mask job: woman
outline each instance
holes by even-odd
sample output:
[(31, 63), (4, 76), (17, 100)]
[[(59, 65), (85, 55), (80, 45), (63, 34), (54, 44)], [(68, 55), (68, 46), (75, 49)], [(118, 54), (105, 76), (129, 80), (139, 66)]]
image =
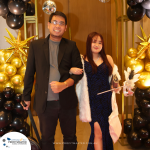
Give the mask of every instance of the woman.
[[(105, 91), (110, 90), (110, 86), (112, 89), (113, 87), (109, 82), (109, 78), (112, 73), (114, 67), (114, 63), (112, 57), (109, 55), (105, 54), (103, 37), (98, 33), (97, 32), (93, 32), (88, 35), (86, 43), (86, 53), (83, 59), (84, 59), (84, 70), (87, 78), (87, 82), (89, 98), (90, 105), (91, 117), (92, 121), (90, 123), (91, 129), (91, 133), (87, 150), (113, 150), (113, 144), (109, 131), (109, 125), (108, 118), (112, 112), (111, 101), (112, 91), (99, 95), (96, 94)], [(80, 74), (82, 73), (82, 69), (74, 68), (70, 68), (70, 72), (74, 74)], [(121, 89), (115, 89), (115, 92), (117, 92)]]

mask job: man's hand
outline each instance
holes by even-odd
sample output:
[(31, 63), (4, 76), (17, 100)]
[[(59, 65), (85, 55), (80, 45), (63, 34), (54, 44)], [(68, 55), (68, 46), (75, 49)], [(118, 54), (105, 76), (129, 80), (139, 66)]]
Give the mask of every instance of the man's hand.
[(22, 103), (23, 102), (20, 103), (23, 107), (24, 110), (28, 110), (29, 107), (31, 102), (29, 101), (23, 101), (25, 102), (27, 106), (25, 108)]
[(83, 69), (78, 68), (74, 67), (73, 66), (70, 70), (70, 73), (77, 75), (79, 75), (83, 73)]
[(58, 93), (62, 91), (66, 88), (67, 88), (66, 84), (63, 82), (53, 81), (50, 83), (51, 87), (51, 88), (54, 93)]

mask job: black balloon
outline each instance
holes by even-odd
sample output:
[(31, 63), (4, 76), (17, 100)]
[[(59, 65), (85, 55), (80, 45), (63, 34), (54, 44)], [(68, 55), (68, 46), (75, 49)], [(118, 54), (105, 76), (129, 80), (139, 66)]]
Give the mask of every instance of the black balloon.
[(127, 0), (127, 4), (130, 6), (135, 6), (137, 3), (133, 0)]
[(23, 127), (18, 131), (26, 136), (29, 136), (30, 134), (30, 127), (25, 121)]
[(39, 144), (36, 140), (37, 139), (33, 139), (35, 138), (29, 136), (28, 139), (30, 143), (31, 146), (31, 150), (41, 150), (41, 148)]
[[(143, 89), (136, 88), (135, 93), (135, 97), (138, 99), (145, 99), (146, 97), (146, 90), (141, 90)], [(130, 18), (129, 17), (129, 19), (130, 19)]]
[(26, 111), (25, 109), (21, 115), (21, 117), (24, 117), (22, 118), (27, 119), (28, 115), (27, 109)]
[(140, 105), (141, 99), (136, 98), (136, 103), (139, 108), (141, 108), (141, 103)]
[(2, 108), (5, 101), (5, 98), (1, 92), (0, 93), (0, 108)]
[(29, 2), (31, 0), (21, 0), (25, 2)]
[(23, 114), (25, 110), (24, 110), (22, 105), (20, 103), (16, 103), (14, 109), (13, 108), (13, 113), (17, 115), (23, 115)]
[(28, 2), (27, 5), (26, 15), (29, 16), (33, 16), (35, 13), (35, 4), (32, 2)]
[(10, 98), (14, 96), (14, 90), (10, 87), (6, 87), (3, 91), (3, 93), (5, 97), (6, 98)]
[(7, 4), (7, 0), (1, 0), (0, 3), (0, 16), (5, 16), (9, 11)]
[(137, 115), (141, 115), (142, 111), (141, 113), (142, 110), (139, 108), (135, 108), (134, 111), (134, 116)]
[(18, 131), (19, 130), (23, 127), (24, 123), (24, 122), (23, 118), (17, 116), (13, 116), (12, 122), (9, 124), (9, 126)]
[(146, 127), (147, 123), (147, 121), (144, 116), (139, 115), (135, 115), (133, 119), (133, 125), (135, 129), (140, 129)]
[(4, 135), (6, 133), (6, 129), (4, 128), (0, 128), (0, 137)]
[(24, 22), (24, 20), (23, 15), (15, 15), (9, 12), (7, 16), (6, 21), (7, 25), (12, 29), (18, 29), (22, 27)]
[(144, 142), (144, 144), (146, 148), (150, 148), (150, 138), (148, 139)]
[(127, 10), (127, 14), (128, 18), (132, 21), (137, 21), (141, 20), (144, 16), (146, 12), (146, 10), (140, 5), (142, 4), (138, 4), (136, 5), (131, 7), (131, 5)]
[[(145, 90), (145, 97), (150, 100), (150, 88), (149, 88)], [(146, 15), (148, 14), (148, 17), (150, 18), (150, 10), (146, 10), (146, 13), (147, 13)], [(148, 12), (148, 13), (147, 12)]]
[(15, 105), (13, 101), (7, 101), (4, 103), (4, 107), (5, 109), (10, 111), (13, 110)]
[(125, 119), (124, 122), (124, 133), (127, 134), (131, 132), (132, 130), (132, 119)]
[(7, 18), (7, 14), (1, 17), (3, 17), (5, 20)]
[(14, 98), (14, 100), (16, 103), (20, 103), (22, 99), (22, 94), (16, 94)]
[(147, 128), (147, 129), (149, 132), (150, 134), (150, 123), (148, 123)]
[(144, 1), (142, 0), (133, 0), (137, 3), (142, 3)]
[(26, 3), (21, 0), (9, 0), (8, 4), (8, 8), (11, 13), (16, 15), (20, 15), (24, 13), (25, 12), (27, 7), (26, 8)]
[(143, 8), (148, 9), (150, 9), (150, 1), (148, 0), (146, 0), (141, 4)]
[(150, 108), (142, 108), (142, 112), (145, 116), (150, 118)]
[(10, 124), (12, 120), (12, 114), (11, 113), (6, 111), (7, 110), (1, 109), (0, 110), (0, 128), (3, 128)]
[(142, 146), (142, 138), (140, 137), (139, 136), (137, 132), (135, 131), (130, 132), (127, 136), (127, 140), (130, 146), (134, 148), (140, 148), (138, 147)]
[(150, 101), (143, 99), (140, 103), (141, 107), (144, 108), (150, 108)]
[(140, 129), (139, 132), (139, 136), (143, 139), (148, 139), (149, 135), (149, 133), (147, 129), (143, 128), (144, 129)]

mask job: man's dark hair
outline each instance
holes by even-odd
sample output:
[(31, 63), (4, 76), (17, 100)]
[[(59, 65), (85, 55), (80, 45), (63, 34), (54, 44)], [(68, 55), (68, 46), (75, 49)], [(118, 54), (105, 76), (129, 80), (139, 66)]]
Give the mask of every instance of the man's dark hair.
[(67, 18), (65, 14), (59, 11), (55, 11), (57, 12), (51, 14), (49, 17), (49, 22), (51, 22), (53, 16), (60, 16), (64, 18), (65, 19), (65, 23), (67, 26)]

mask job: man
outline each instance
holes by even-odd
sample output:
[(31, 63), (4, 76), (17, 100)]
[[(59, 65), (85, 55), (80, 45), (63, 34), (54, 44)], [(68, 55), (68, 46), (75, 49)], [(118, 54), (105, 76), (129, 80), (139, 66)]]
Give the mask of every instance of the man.
[(31, 42), (29, 52), (26, 71), (24, 81), (24, 87), (23, 98), (27, 106), (23, 108), (27, 110), (30, 104), (31, 96), (30, 96), (34, 80), (34, 75), (36, 71), (35, 99), (33, 107), (39, 117), (41, 134), (42, 134), (42, 150), (54, 150), (54, 136), (58, 118), (59, 118), (61, 130), (62, 130), (64, 146), (64, 150), (76, 150), (77, 145), (76, 134), (76, 115), (77, 97), (75, 91), (75, 85), (82, 77), (82, 75), (77, 75), (69, 74), (70, 67), (75, 67), (82, 68), (82, 65), (79, 52), (76, 46), (75, 42), (66, 39), (62, 37), (67, 28), (67, 20), (66, 16), (61, 12), (57, 11), (51, 14), (49, 19), (48, 26), (50, 33), (47, 38), (43, 39), (36, 40)]

